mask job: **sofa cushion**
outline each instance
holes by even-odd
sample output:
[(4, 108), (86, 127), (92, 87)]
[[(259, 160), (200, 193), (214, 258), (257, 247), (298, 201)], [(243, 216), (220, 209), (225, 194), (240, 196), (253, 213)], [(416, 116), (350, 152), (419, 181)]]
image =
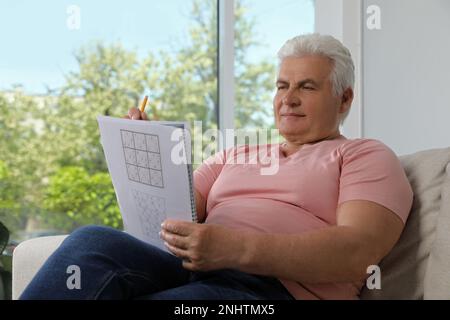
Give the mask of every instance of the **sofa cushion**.
[(414, 199), (412, 209), (404, 230), (399, 240), (392, 250), (379, 264), (381, 272), (381, 289), (374, 289), (370, 290), (364, 287), (360, 294), (361, 299), (424, 299), (424, 281), (430, 253), (435, 237), (436, 224), (440, 211), (442, 185), (446, 178), (445, 169), (450, 160), (450, 148), (436, 149), (423, 151), (399, 157), (414, 192)]
[(443, 185), (441, 193), (441, 207), (440, 214), (437, 220), (435, 239), (433, 246), (430, 253), (428, 266), (425, 277), (424, 290), (424, 299), (441, 299), (450, 300), (450, 164), (448, 164), (446, 168), (446, 179)]
[(68, 235), (63, 235), (59, 236), (49, 236), (30, 239), (22, 242), (15, 248), (13, 254), (12, 299), (18, 299), (21, 294), (26, 287), (51, 254), (55, 251), (66, 237)]

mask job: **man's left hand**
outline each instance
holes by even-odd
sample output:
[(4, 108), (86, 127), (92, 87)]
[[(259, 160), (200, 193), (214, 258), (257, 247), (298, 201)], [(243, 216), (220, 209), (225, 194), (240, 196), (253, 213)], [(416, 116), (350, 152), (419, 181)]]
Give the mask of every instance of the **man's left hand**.
[(228, 268), (238, 268), (240, 258), (242, 254), (243, 234), (233, 229), (213, 224), (201, 224), (185, 221), (168, 219), (164, 221), (160, 235), (168, 249), (171, 252), (183, 260), (183, 267), (192, 271), (207, 271)]

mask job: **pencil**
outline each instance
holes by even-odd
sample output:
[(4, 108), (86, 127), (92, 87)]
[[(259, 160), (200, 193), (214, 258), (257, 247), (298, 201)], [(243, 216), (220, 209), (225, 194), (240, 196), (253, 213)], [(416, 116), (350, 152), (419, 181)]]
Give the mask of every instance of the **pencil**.
[(144, 112), (147, 102), (148, 98), (148, 96), (145, 96), (140, 108), (140, 111), (143, 112)]

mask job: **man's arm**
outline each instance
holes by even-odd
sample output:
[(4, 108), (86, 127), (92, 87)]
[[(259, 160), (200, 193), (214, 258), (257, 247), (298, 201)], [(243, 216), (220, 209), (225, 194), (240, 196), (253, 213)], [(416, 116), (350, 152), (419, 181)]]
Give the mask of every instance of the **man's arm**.
[(220, 225), (208, 224), (194, 224), (184, 221), (166, 220), (163, 225), (162, 237), (171, 252), (183, 259), (183, 267), (193, 271), (206, 271), (227, 268), (233, 268), (250, 273), (264, 275), (306, 283), (352, 282), (364, 280), (367, 276), (366, 272), (369, 265), (376, 264), (388, 253), (397, 241), (403, 229), (403, 222), (390, 210), (373, 202), (360, 200), (351, 200), (340, 205), (337, 212), (337, 226), (327, 227), (313, 231), (295, 235), (261, 233), (231, 229)]
[(337, 212), (337, 226), (329, 227), (297, 235), (290, 235), (242, 234), (243, 251), (238, 264), (238, 268), (243, 271), (264, 275), (269, 275), (284, 279), (288, 279), (306, 283), (349, 282), (364, 280), (367, 276), (367, 266), (377, 264), (392, 248), (399, 238), (404, 226), (400, 218), (388, 209), (373, 202), (360, 200), (352, 200), (340, 205)]

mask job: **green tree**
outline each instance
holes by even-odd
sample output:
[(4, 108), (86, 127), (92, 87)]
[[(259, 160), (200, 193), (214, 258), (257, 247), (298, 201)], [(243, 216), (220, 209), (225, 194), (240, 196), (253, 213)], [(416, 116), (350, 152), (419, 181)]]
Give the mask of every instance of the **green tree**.
[(80, 165), (92, 172), (106, 170), (103, 153), (99, 141), (99, 133), (96, 119), (97, 115), (123, 116), (130, 107), (138, 104), (139, 98), (143, 93), (147, 80), (151, 77), (151, 73), (157, 66), (156, 62), (151, 56), (143, 61), (139, 61), (136, 54), (125, 49), (119, 44), (107, 46), (100, 43), (94, 43), (86, 47), (80, 49), (75, 56), (78, 62), (79, 70), (71, 73), (66, 77), (67, 82), (60, 93), (58, 101), (58, 108), (52, 118), (52, 125), (48, 132), (50, 138), (61, 141), (61, 146), (65, 147), (64, 153), (59, 153), (62, 157), (59, 161), (61, 165)]
[(32, 118), (32, 114), (38, 107), (38, 103), (32, 98), (25, 95), (20, 88), (16, 88), (7, 94), (0, 95), (0, 179), (0, 218), (10, 230), (16, 230), (25, 227), (28, 215), (37, 213), (39, 206), (40, 192), (44, 177), (47, 172), (46, 160), (42, 156), (42, 151), (37, 137), (40, 122)]
[(16, 227), (20, 224), (20, 219), (19, 215), (20, 211), (20, 200), (23, 195), (23, 191), (21, 187), (13, 180), (7, 166), (4, 161), (0, 160), (0, 221), (10, 228), (11, 226)]
[(56, 172), (51, 178), (45, 194), (44, 207), (49, 213), (46, 218), (52, 226), (57, 225), (59, 229), (69, 232), (77, 227), (88, 224), (99, 224), (108, 225), (117, 228), (121, 228), (122, 224), (114, 190), (109, 175), (103, 172), (98, 172), (91, 176), (83, 167), (63, 167)]

